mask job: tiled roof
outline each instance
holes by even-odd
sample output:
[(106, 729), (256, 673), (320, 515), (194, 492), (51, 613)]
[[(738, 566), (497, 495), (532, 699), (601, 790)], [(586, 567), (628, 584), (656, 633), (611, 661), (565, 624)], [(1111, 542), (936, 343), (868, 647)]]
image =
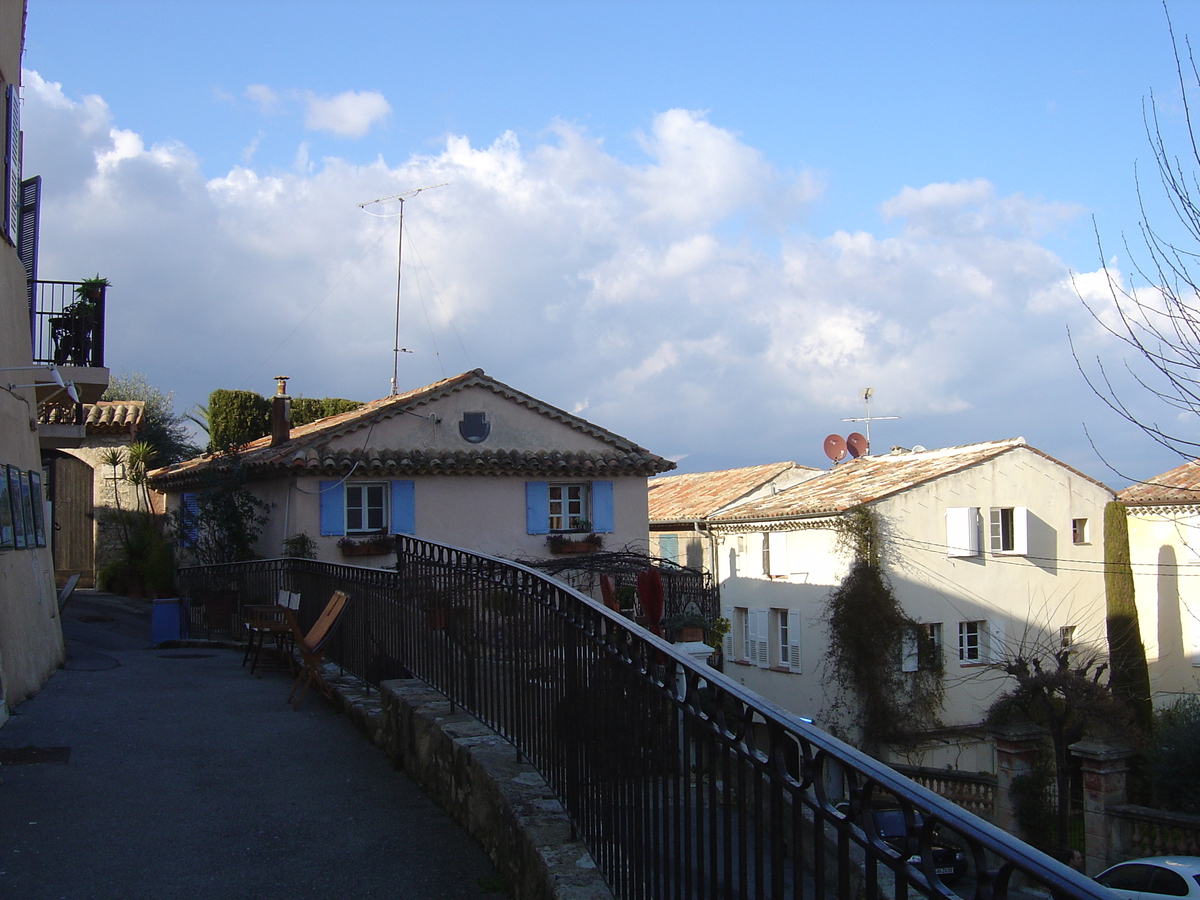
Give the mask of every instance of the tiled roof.
[(1119, 492), (1118, 498), (1128, 506), (1145, 506), (1191, 504), (1200, 503), (1200, 460), (1194, 460), (1185, 463), (1172, 470), (1149, 479), (1145, 482), (1133, 485)]
[[(570, 477), (622, 474), (648, 476), (672, 469), (676, 465), (613, 433), (492, 379), (479, 368), (408, 392), (367, 403), (357, 409), (291, 429), (290, 440), (273, 448), (269, 436), (255, 440), (239, 451), (240, 462), (251, 476), (289, 474), (346, 474), (358, 462), (356, 471), (365, 474), (422, 474), (493, 475), (523, 474)], [(364, 452), (329, 449), (330, 440), (414, 409), (472, 386), (480, 386), (606, 443), (611, 449), (598, 452), (565, 452), (509, 450), (433, 451), (410, 448), (371, 448)], [(152, 484), (159, 491), (192, 485), (217, 462), (215, 457), (204, 456), (149, 473)]]
[[(109, 434), (126, 433), (140, 429), (144, 423), (144, 401), (99, 401), (93, 404), (84, 404), (83, 409), (85, 425), (87, 434)], [(75, 405), (61, 405), (53, 403), (45, 403), (39, 409), (39, 425), (75, 424)]]
[(140, 429), (144, 423), (144, 401), (99, 401), (93, 404), (85, 404), (86, 428), (89, 433), (127, 432), (131, 429)]
[[(782, 491), (774, 496), (748, 502), (713, 517), (712, 522), (728, 523), (837, 514), (895, 494), (936, 478), (980, 464), (1018, 448), (1024, 448), (1074, 472), (1075, 470), (1026, 445), (1023, 438), (932, 450), (863, 457), (842, 463), (825, 473)], [(1075, 472), (1082, 477), (1099, 484), (1081, 473)]]
[(649, 518), (651, 522), (682, 522), (703, 519), (730, 505), (788, 470), (800, 468), (793, 462), (776, 463), (711, 472), (686, 474), (658, 477), (648, 482), (649, 498)]

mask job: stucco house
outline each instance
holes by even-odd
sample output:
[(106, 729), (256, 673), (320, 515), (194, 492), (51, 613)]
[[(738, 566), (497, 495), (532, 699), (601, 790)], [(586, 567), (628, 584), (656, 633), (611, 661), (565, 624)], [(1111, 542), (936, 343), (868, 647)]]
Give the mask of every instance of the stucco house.
[(734, 505), (770, 495), (819, 474), (822, 470), (802, 466), (788, 461), (713, 472), (658, 476), (648, 481), (651, 552), (659, 557), (684, 566), (707, 569), (718, 581), (720, 577), (718, 561), (713, 551), (714, 537), (708, 527), (708, 518)]
[[(476, 369), (415, 390), (370, 402), (356, 410), (290, 429), (283, 418), (287, 397), (277, 394), (273, 434), (248, 444), (236, 454), (250, 480), (246, 487), (272, 506), (257, 551), (264, 556), (279, 556), (285, 539), (303, 532), (316, 542), (318, 559), (382, 566), (395, 562), (391, 551), (345, 559), (347, 542), (362, 544), (372, 535), (406, 533), (509, 559), (550, 556), (549, 537), (576, 532), (597, 533), (606, 549), (646, 548), (647, 522), (646, 478), (675, 467), (673, 463), (613, 433), (504, 384)], [(220, 462), (207, 456), (151, 472), (151, 486), (167, 495), (167, 509), (180, 509)]]
[(1117, 497), (1127, 506), (1130, 548), (1140, 629), (1150, 672), (1152, 690), (1157, 702), (1169, 701), (1176, 694), (1200, 692), (1200, 587), (1191, 577), (1200, 562), (1200, 461), (1194, 460), (1121, 491)]
[[(822, 618), (829, 591), (847, 574), (850, 559), (838, 540), (839, 521), (858, 506), (872, 510), (886, 532), (881, 563), (906, 614), (917, 621), (943, 655), (945, 699), (938, 726), (919, 745), (894, 749), (894, 761), (975, 771), (992, 771), (991, 742), (980, 725), (988, 708), (1006, 686), (1004, 677), (988, 666), (1021, 644), (1033, 642), (1103, 647), (1105, 612), (1101, 531), (1103, 509), (1114, 493), (1102, 484), (1016, 439), (926, 451), (901, 450), (850, 460), (771, 495), (733, 505), (706, 520), (718, 553), (723, 614), (733, 623), (726, 645), (727, 672), (751, 689), (825, 727), (846, 727), (829, 713), (832, 688), (823, 684), (823, 659), (829, 634)], [(915, 643), (900, 654), (906, 672), (924, 665), (916, 656)]]

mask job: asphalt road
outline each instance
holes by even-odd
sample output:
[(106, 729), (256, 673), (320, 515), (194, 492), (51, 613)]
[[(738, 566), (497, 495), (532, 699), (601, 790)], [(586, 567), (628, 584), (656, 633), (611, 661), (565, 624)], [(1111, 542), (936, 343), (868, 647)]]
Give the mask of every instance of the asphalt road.
[[(150, 646), (149, 603), (78, 591), (63, 614), (69, 659), (38, 694), (18, 706), (0, 732), (0, 802), (0, 897), (15, 900), (168, 900), (172, 898), (322, 899), (503, 897), (497, 873), (477, 844), (324, 699), (310, 693), (297, 713), (284, 702), (291, 684), (281, 671), (254, 677), (241, 667), (241, 651), (212, 648), (157, 650)], [(44, 752), (14, 757), (11, 752), (32, 747)]]

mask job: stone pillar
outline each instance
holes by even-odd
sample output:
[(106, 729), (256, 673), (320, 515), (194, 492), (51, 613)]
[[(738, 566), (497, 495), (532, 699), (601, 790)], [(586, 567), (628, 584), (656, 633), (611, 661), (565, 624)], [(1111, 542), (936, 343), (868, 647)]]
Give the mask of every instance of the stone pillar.
[(1030, 724), (1004, 726), (991, 730), (995, 748), (997, 781), (994, 799), (994, 821), (999, 828), (1018, 837), (1022, 837), (1016, 814), (1016, 805), (1012, 790), (1012, 783), (1016, 777), (1027, 774), (1033, 769), (1037, 756), (1043, 749), (1047, 732), (1042, 727)]
[(1070, 752), (1081, 760), (1084, 794), (1085, 874), (1092, 876), (1098, 874), (1112, 863), (1122, 859), (1118, 826), (1115, 819), (1110, 822), (1106, 812), (1109, 807), (1124, 804), (1127, 799), (1127, 776), (1129, 769), (1128, 760), (1135, 754), (1129, 747), (1112, 745), (1086, 739), (1070, 745)]

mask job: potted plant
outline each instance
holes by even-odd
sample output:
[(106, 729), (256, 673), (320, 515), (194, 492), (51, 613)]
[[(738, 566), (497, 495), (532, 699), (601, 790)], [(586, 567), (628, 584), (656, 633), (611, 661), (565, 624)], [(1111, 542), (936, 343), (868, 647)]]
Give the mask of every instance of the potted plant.
[(557, 554), (586, 553), (593, 552), (600, 549), (603, 545), (603, 537), (591, 531), (591, 522), (581, 519), (577, 519), (572, 522), (570, 531), (551, 534), (547, 539), (547, 545), (551, 552)]
[(73, 289), (77, 299), (63, 308), (59, 315), (50, 318), (51, 335), (55, 345), (55, 364), (88, 365), (94, 329), (99, 325), (100, 304), (109, 281), (98, 274), (81, 282)]
[(383, 534), (366, 536), (360, 540), (347, 537), (340, 539), (337, 544), (343, 556), (353, 556), (380, 555), (390, 553), (394, 550), (394, 542), (390, 535)]
[(681, 643), (704, 641), (704, 632), (708, 626), (706, 619), (697, 613), (690, 612), (686, 613), (679, 613), (666, 618), (662, 624), (664, 634), (674, 642)]

